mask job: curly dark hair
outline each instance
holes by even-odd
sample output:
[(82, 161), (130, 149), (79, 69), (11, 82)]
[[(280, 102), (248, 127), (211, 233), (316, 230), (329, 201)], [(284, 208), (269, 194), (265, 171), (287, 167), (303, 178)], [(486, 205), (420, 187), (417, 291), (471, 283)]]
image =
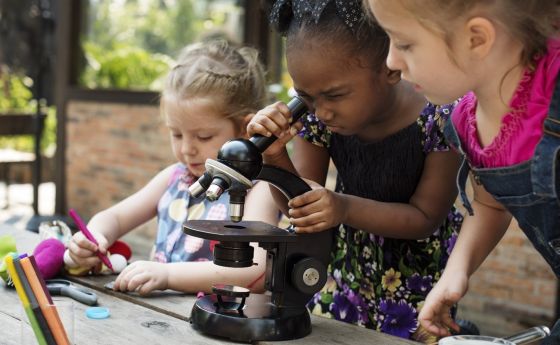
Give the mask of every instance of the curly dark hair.
[[(389, 47), (389, 39), (387, 35), (375, 22), (372, 18), (367, 15), (359, 0), (347, 0), (343, 1), (327, 0), (292, 0), (284, 1), (280, 0), (268, 3), (270, 25), (282, 35), (286, 37), (288, 50), (301, 43), (301, 39), (324, 43), (328, 45), (338, 44), (347, 49), (350, 55), (366, 57), (368, 64), (371, 68), (378, 69), (385, 65)], [(355, 11), (351, 22), (347, 19), (348, 14), (341, 11), (342, 6), (350, 7)], [(326, 4), (319, 12), (314, 7)], [(302, 2), (310, 6), (301, 6)], [(273, 13), (275, 5), (277, 12)]]

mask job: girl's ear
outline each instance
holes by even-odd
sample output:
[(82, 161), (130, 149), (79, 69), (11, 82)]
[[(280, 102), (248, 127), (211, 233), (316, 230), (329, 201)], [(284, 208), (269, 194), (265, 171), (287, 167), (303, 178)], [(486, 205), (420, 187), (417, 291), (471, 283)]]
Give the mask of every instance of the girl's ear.
[(473, 54), (474, 57), (480, 59), (486, 57), (490, 52), (496, 40), (496, 29), (493, 23), (485, 17), (475, 17), (467, 21), (467, 23), (468, 47), (469, 51)]

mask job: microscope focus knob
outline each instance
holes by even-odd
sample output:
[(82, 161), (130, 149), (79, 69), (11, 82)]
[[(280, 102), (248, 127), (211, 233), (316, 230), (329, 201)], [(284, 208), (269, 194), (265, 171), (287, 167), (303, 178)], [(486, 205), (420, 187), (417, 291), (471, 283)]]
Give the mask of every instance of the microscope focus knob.
[(308, 257), (299, 261), (294, 265), (291, 276), (292, 284), (301, 292), (307, 294), (314, 294), (320, 290), (325, 285), (327, 278), (327, 270), (323, 263), (317, 259)]

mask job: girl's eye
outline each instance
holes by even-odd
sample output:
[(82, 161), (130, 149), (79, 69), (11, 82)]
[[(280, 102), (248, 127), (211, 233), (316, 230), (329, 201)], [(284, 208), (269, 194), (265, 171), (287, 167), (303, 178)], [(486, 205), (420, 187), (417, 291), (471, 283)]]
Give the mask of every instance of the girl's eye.
[(200, 136), (197, 138), (201, 141), (208, 141), (212, 139), (212, 136), (208, 136), (202, 137), (204, 136)]
[(298, 92), (298, 96), (302, 98), (303, 100), (307, 101), (311, 101), (311, 97), (305, 94), (299, 93)]
[(397, 50), (404, 51), (409, 51), (411, 47), (411, 44), (396, 44), (395, 47)]
[(329, 95), (326, 95), (326, 98), (331, 99), (336, 99), (341, 97), (345, 95), (342, 94), (333, 94)]
[(181, 139), (182, 138), (182, 134), (172, 134), (173, 138), (177, 139)]

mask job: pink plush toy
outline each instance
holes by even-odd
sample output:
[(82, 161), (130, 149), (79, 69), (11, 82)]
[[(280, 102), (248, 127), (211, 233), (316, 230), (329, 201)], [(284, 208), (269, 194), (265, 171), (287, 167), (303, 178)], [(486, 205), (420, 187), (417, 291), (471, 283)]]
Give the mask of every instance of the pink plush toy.
[(33, 252), (39, 271), (44, 279), (50, 279), (56, 276), (62, 267), (63, 265), (63, 259), (65, 248), (64, 244), (55, 238), (51, 238), (41, 241)]

